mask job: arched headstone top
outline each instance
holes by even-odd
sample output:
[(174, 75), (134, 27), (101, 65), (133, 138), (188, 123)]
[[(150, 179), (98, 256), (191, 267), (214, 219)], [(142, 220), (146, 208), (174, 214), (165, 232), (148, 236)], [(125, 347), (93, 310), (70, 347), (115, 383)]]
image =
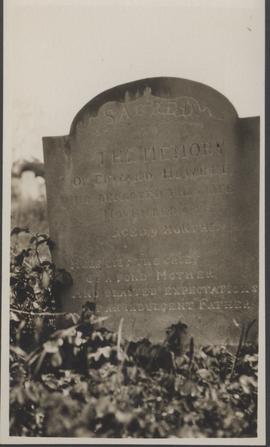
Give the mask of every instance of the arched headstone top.
[[(102, 119), (107, 118), (108, 123), (126, 118), (131, 120), (135, 115), (144, 113), (151, 117), (160, 116), (167, 117), (165, 116), (174, 117), (178, 120), (187, 122), (199, 120), (230, 121), (236, 119), (238, 115), (234, 107), (226, 97), (213, 88), (201, 83), (189, 80), (173, 77), (154, 77), (131, 82), (117, 86), (103, 92), (92, 99), (77, 113), (72, 122), (70, 130), (70, 135), (75, 134), (79, 127), (91, 126), (91, 120)], [(143, 108), (143, 104), (148, 106)]]

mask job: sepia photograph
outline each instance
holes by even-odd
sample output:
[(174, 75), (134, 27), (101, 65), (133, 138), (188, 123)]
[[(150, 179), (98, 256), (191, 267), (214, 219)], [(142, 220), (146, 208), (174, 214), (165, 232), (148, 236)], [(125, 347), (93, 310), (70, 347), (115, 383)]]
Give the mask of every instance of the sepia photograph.
[(1, 442), (8, 444), (128, 444), (265, 445), (265, 322), (264, 207), (264, 138), (265, 2), (258, 0), (20, 0), (5, 0), (3, 13), (4, 35), (2, 299), (1, 394)]

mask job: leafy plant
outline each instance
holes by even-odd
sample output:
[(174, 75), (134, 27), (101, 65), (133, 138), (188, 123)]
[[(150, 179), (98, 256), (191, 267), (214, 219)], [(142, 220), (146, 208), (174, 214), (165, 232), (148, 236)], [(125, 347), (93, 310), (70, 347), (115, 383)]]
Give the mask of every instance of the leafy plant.
[[(192, 337), (186, 350), (183, 342), (188, 327), (181, 321), (169, 327), (164, 335), (164, 343), (154, 344), (149, 340), (127, 341), (122, 338), (123, 319), (117, 332), (108, 331), (103, 325), (106, 318), (96, 316), (95, 303), (86, 303), (79, 314), (68, 314), (61, 312), (58, 306), (59, 297), (72, 285), (72, 279), (68, 273), (55, 267), (50, 258), (50, 248), (53, 243), (46, 234), (32, 233), (26, 228), (17, 227), (12, 231), (10, 328), (10, 435), (17, 436), (133, 437), (153, 438), (178, 437), (256, 437), (257, 423), (257, 369), (258, 361), (257, 346), (248, 342), (248, 334), (251, 323), (243, 327), (236, 355), (232, 354), (225, 346), (206, 346), (199, 348)], [(26, 242), (23, 248), (19, 238)]]

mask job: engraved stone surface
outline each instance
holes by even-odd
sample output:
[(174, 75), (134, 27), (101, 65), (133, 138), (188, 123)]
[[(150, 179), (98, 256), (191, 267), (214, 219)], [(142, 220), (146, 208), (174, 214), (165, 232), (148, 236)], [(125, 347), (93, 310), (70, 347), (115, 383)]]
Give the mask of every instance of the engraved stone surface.
[(69, 136), (43, 138), (50, 233), (56, 244), (53, 255), (56, 264), (72, 273), (74, 286), (62, 304), (64, 310), (79, 312), (84, 301), (95, 301), (100, 315), (109, 316), (107, 327), (116, 329), (122, 316), (124, 319), (124, 335), (131, 338), (148, 336), (155, 340), (163, 339), (165, 327), (180, 319), (187, 324), (198, 343), (234, 343), (238, 341), (241, 325), (258, 317), (258, 233), (259, 211), (259, 118), (240, 119), (231, 103), (221, 94), (209, 87), (192, 81), (175, 78), (151, 78), (119, 86), (104, 92), (88, 103), (74, 118)]

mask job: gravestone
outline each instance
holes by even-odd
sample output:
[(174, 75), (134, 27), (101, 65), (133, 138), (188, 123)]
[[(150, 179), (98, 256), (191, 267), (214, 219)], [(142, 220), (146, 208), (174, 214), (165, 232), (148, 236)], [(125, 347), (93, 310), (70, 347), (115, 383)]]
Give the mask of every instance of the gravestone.
[(70, 272), (75, 283), (62, 304), (63, 310), (80, 312), (83, 303), (91, 301), (96, 303), (98, 314), (109, 317), (106, 323), (109, 328), (118, 329), (120, 319), (124, 318), (124, 335), (132, 339), (147, 336), (156, 341), (164, 338), (165, 328), (180, 320), (186, 323), (198, 343), (237, 343), (242, 325), (258, 317), (258, 244), (259, 202), (259, 118), (240, 118), (229, 100), (211, 87), (191, 81), (175, 78), (152, 78), (133, 82), (113, 88), (100, 94), (83, 107), (73, 120), (69, 135), (43, 138), (50, 235), (55, 242), (53, 258), (57, 266)]

